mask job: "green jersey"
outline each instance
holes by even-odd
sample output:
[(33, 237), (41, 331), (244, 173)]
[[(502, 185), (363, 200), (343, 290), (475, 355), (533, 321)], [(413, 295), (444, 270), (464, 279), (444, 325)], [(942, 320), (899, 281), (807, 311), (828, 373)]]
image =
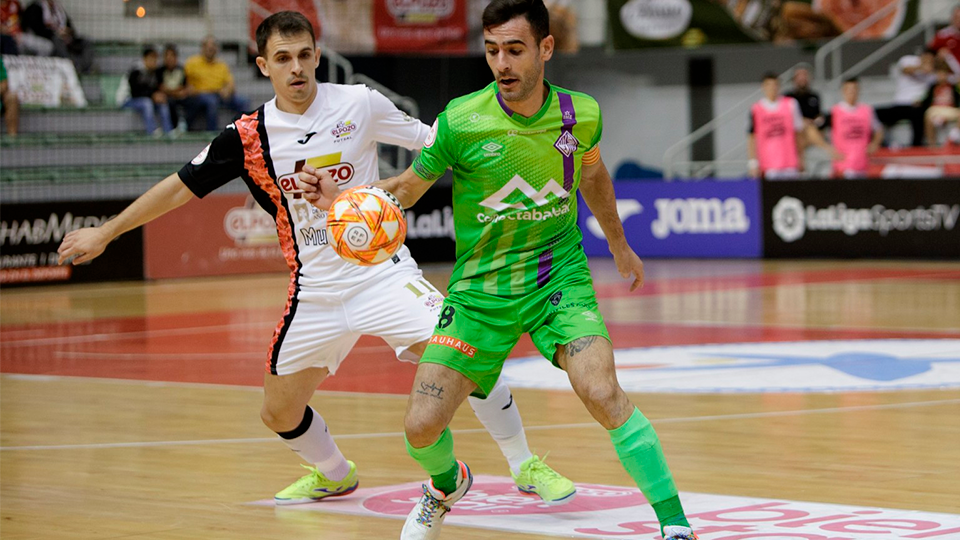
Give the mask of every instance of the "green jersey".
[(560, 268), (585, 264), (577, 218), (577, 196), (583, 155), (600, 143), (602, 121), (598, 103), (591, 96), (551, 86), (544, 104), (536, 114), (527, 118), (511, 111), (501, 97), (494, 82), (484, 89), (451, 101), (437, 119), (420, 155), (413, 164), (414, 173), (430, 182), (438, 178), (449, 168), (453, 169), (453, 200), (457, 260), (450, 281), (449, 291), (477, 290), (500, 296), (523, 295), (543, 287)]

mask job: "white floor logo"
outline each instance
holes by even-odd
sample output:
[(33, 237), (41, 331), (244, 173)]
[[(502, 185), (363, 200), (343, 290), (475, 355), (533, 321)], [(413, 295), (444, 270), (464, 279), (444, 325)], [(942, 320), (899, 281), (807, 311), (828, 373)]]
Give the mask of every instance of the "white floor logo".
[[(614, 351), (619, 383), (629, 392), (693, 393), (698, 392), (803, 392), (856, 391), (960, 387), (960, 339), (937, 340), (874, 340), (708, 345), (623, 349)], [(549, 369), (542, 356), (507, 361), (503, 370), (504, 379), (511, 387), (569, 390), (569, 381), (561, 370)]]
[(801, 239), (807, 231), (841, 231), (850, 236), (869, 231), (877, 232), (884, 237), (892, 231), (936, 231), (943, 230), (952, 231), (960, 218), (960, 205), (937, 204), (911, 209), (893, 209), (880, 205), (875, 205), (870, 208), (850, 208), (843, 202), (823, 208), (817, 208), (812, 205), (805, 206), (802, 201), (792, 197), (782, 197), (774, 207), (772, 212), (773, 230), (783, 241), (789, 243)]
[[(819, 540), (917, 539), (938, 540), (955, 539), (960, 531), (960, 516), (950, 514), (779, 500), (684, 492), (680, 494), (690, 522), (702, 540), (791, 540), (796, 539)], [(519, 494), (513, 481), (503, 477), (475, 475), (473, 487), (446, 518), (446, 524), (503, 532), (487, 534), (486, 538), (504, 538), (520, 532), (566, 538), (645, 540), (661, 537), (656, 514), (636, 487), (577, 484), (577, 497), (567, 505), (547, 506), (537, 498)], [(396, 529), (422, 494), (421, 484), (415, 483), (359, 489), (351, 495), (317, 504), (275, 507), (274, 519), (296, 521), (314, 512), (354, 515), (363, 519), (384, 518), (396, 520)], [(273, 508), (276, 504), (270, 499), (251, 504)], [(450, 538), (457, 536), (452, 529)]]

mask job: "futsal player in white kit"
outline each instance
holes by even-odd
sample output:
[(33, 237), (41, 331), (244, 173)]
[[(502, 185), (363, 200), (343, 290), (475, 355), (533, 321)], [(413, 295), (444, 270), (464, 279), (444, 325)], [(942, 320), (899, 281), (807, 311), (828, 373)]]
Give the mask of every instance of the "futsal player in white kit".
[[(369, 268), (343, 262), (326, 242), (325, 214), (300, 197), (295, 179), (306, 164), (329, 173), (345, 188), (379, 180), (377, 143), (420, 149), (430, 128), (397, 109), (385, 96), (362, 85), (317, 84), (314, 74), (320, 58), (312, 25), (299, 13), (287, 11), (268, 16), (257, 29), (258, 67), (271, 81), (277, 97), (227, 126), (193, 161), (149, 190), (115, 218), (101, 226), (69, 232), (59, 249), (60, 260), (78, 264), (96, 258), (114, 238), (186, 203), (194, 196), (201, 197), (240, 176), (260, 205), (275, 218), (280, 245), (291, 273), (286, 309), (270, 344), (264, 380), (263, 422), (308, 464), (309, 473), (275, 495), (276, 504), (303, 503), (351, 493), (358, 485), (356, 465), (343, 457), (319, 413), (307, 404), (320, 383), (335, 372), (361, 334), (382, 337), (402, 360), (417, 362), (434, 330), (443, 298), (424, 277), (405, 246), (390, 261)], [(470, 398), (477, 416), (499, 445), (521, 490), (539, 494), (548, 504), (571, 501), (576, 490), (571, 482), (551, 469), (529, 450), (517, 408), (507, 387), (500, 381), (485, 399)]]

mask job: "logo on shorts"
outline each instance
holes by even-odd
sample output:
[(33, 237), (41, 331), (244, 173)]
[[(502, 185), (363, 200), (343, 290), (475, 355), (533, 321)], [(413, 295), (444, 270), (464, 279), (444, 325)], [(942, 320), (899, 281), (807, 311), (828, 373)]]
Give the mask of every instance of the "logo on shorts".
[(469, 357), (473, 358), (477, 350), (476, 348), (461, 340), (450, 336), (433, 335), (429, 341), (429, 344), (434, 344), (449, 347), (457, 350)]
[(598, 317), (596, 313), (592, 311), (585, 311), (581, 313), (586, 319), (592, 322), (598, 322)]
[(191, 162), (192, 165), (197, 166), (201, 165), (206, 159), (209, 151), (211, 147), (211, 144), (209, 144), (204, 148), (200, 152)]
[(562, 291), (558, 291), (551, 295), (549, 299), (550, 303), (554, 306), (558, 306), (561, 300), (563, 295)]

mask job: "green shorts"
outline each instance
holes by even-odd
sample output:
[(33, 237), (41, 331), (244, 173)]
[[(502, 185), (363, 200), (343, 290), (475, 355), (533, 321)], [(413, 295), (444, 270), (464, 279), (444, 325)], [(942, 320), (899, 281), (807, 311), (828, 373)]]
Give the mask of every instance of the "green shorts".
[(548, 282), (544, 287), (522, 296), (503, 297), (472, 290), (452, 292), (445, 300), (434, 334), (431, 338), (420, 362), (444, 365), (461, 373), (478, 385), (475, 395), (484, 397), (491, 391), (500, 375), (504, 362), (523, 333), (530, 333), (533, 342), (543, 356), (556, 365), (555, 354), (557, 347), (582, 337), (595, 335), (610, 339), (597, 303), (588, 267), (575, 264), (576, 267)]

